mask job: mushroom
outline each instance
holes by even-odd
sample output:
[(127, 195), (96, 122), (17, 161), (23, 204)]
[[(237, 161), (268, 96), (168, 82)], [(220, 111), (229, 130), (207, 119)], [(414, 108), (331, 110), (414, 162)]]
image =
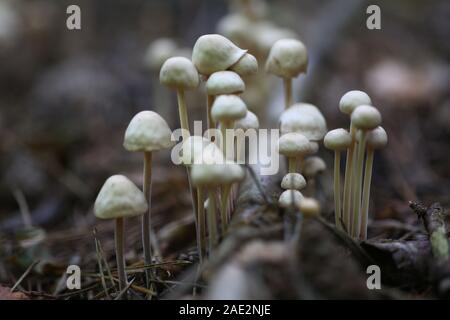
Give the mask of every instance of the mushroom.
[(222, 135), (221, 143), (222, 143), (221, 147), (227, 159), (231, 159), (229, 150), (230, 152), (232, 145), (228, 142), (227, 144), (227, 136), (226, 138), (227, 129), (234, 129), (234, 122), (237, 120), (245, 117), (247, 112), (247, 108), (243, 100), (239, 97), (235, 95), (219, 95), (215, 100), (212, 107), (211, 112), (212, 119), (217, 122), (219, 122)]
[(358, 238), (360, 234), (361, 227), (360, 223), (361, 211), (360, 213), (361, 203), (361, 194), (362, 174), (364, 159), (364, 153), (365, 149), (367, 132), (376, 128), (381, 124), (381, 115), (375, 107), (367, 105), (361, 105), (354, 110), (351, 116), (351, 121), (356, 130), (358, 130), (360, 134), (358, 138), (358, 148), (355, 160), (356, 166), (354, 181), (355, 188), (353, 190), (354, 194), (353, 201), (353, 216), (354, 218), (352, 226), (352, 233), (353, 237)]
[(306, 217), (312, 218), (317, 217), (320, 215), (320, 205), (318, 201), (316, 199), (308, 197), (304, 197), (300, 202), (300, 212)]
[(177, 45), (175, 41), (169, 38), (160, 38), (151, 42), (147, 49), (145, 53), (144, 60), (145, 65), (150, 69), (159, 71), (164, 62), (168, 59), (173, 56), (173, 52), (177, 49)]
[(246, 144), (245, 139), (245, 132), (248, 130), (255, 130), (255, 135), (258, 128), (259, 130), (259, 121), (257, 116), (251, 111), (247, 110), (245, 117), (239, 119), (235, 122), (234, 126), (236, 138), (236, 160), (239, 164), (243, 164), (247, 163), (247, 159), (251, 156), (249, 154), (247, 157), (246, 152), (247, 148), (245, 148)]
[(301, 41), (294, 39), (281, 39), (274, 43), (270, 51), (266, 64), (266, 71), (282, 78), (284, 82), (285, 94), (285, 107), (288, 108), (292, 105), (293, 101), (292, 94), (292, 78), (296, 77), (301, 73), (306, 73), (308, 62), (308, 57), (306, 48)]
[(283, 208), (288, 208), (293, 207), (297, 209), (299, 209), (302, 201), (304, 197), (300, 191), (296, 190), (285, 190), (280, 196), (278, 202), (279, 206)]
[[(135, 115), (130, 122), (125, 132), (123, 145), (126, 150), (133, 152), (142, 152), (144, 156), (143, 181), (143, 192), (148, 204), (148, 211), (143, 215), (142, 222), (142, 236), (145, 264), (152, 264), (151, 246), (150, 241), (151, 239), (155, 240), (151, 232), (151, 188), (152, 170), (151, 166), (152, 160), (152, 152), (172, 147), (175, 143), (171, 139), (172, 133), (165, 120), (155, 112), (151, 111), (142, 111)], [(148, 279), (151, 273), (146, 272)], [(155, 247), (157, 241), (153, 241)]]
[(344, 129), (340, 128), (329, 131), (324, 138), (324, 143), (325, 147), (334, 151), (334, 191), (335, 213), (335, 223), (338, 228), (343, 229), (344, 225), (346, 230), (349, 230), (350, 221), (350, 217), (349, 212), (344, 211), (344, 215), (342, 214), (341, 209), (340, 177), (340, 164), (341, 152), (349, 147), (352, 141), (351, 137), (348, 131)]
[(316, 180), (316, 176), (326, 170), (326, 164), (323, 159), (317, 156), (311, 156), (313, 157), (308, 157), (304, 162), (302, 168), (302, 172), (308, 181), (308, 185), (309, 193), (310, 193), (314, 194), (315, 190)]
[(115, 241), (117, 266), (119, 281), (119, 286), (121, 291), (126, 288), (127, 282), (125, 269), (124, 248), (124, 218), (140, 215), (148, 210), (147, 202), (144, 195), (135, 184), (126, 177), (122, 175), (115, 175), (108, 178), (102, 187), (96, 198), (94, 206), (94, 213), (97, 218), (102, 219), (115, 219)]
[(232, 71), (219, 71), (210, 75), (210, 76), (206, 82), (207, 100), (207, 113), (208, 129), (215, 128), (215, 123), (211, 116), (211, 109), (214, 101), (214, 97), (219, 95), (230, 94), (237, 95), (242, 93), (245, 89), (245, 83), (237, 73)]
[(303, 135), (299, 133), (295, 132), (291, 132), (283, 135), (278, 140), (278, 152), (288, 158), (288, 170), (291, 174), (297, 171), (297, 162), (299, 159), (300, 163), (304, 156), (311, 153), (311, 146), (308, 139)]
[[(346, 160), (346, 164), (344, 178), (343, 203), (343, 208), (344, 218), (347, 214), (349, 225), (345, 226), (348, 228), (352, 225), (352, 217), (350, 214), (352, 201), (351, 197), (353, 193), (352, 191), (352, 187), (354, 164), (354, 159), (356, 151), (355, 144), (356, 146), (356, 130), (352, 124), (350, 124), (350, 134), (352, 141), (347, 151)], [(353, 90), (344, 94), (340, 99), (339, 106), (340, 111), (350, 116), (353, 113), (354, 109), (360, 105), (371, 105), (372, 103), (370, 97), (365, 92), (357, 90)], [(346, 232), (350, 232), (349, 228)]]
[(199, 78), (197, 70), (191, 61), (184, 57), (173, 57), (166, 60), (160, 70), (160, 82), (165, 85), (173, 89), (177, 90), (177, 95), (179, 111), (180, 124), (183, 131), (183, 138), (185, 139), (190, 135), (189, 130), (189, 124), (186, 106), (185, 95), (185, 90), (193, 89), (199, 86)]
[(192, 57), (192, 61), (200, 74), (208, 76), (217, 71), (221, 71), (226, 70), (239, 61), (248, 51), (244, 50), (236, 46), (235, 44), (225, 37), (217, 34), (207, 34), (198, 38), (193, 48)]
[(327, 127), (325, 118), (317, 107), (311, 104), (305, 103), (296, 103), (282, 113), (279, 121), (281, 134), (292, 132), (298, 132), (302, 134), (311, 141), (318, 141), (322, 140), (327, 131)]
[(232, 66), (231, 65), (230, 70), (235, 72), (241, 76), (243, 77), (253, 75), (257, 73), (258, 69), (258, 63), (256, 58), (252, 55), (248, 53), (246, 53), (239, 61)]
[(286, 189), (301, 190), (305, 188), (307, 184), (305, 179), (302, 174), (296, 173), (287, 173), (283, 178), (281, 184), (281, 188)]
[(367, 153), (365, 166), (364, 173), (364, 182), (362, 199), (362, 203), (361, 236), (362, 239), (367, 239), (367, 234), (368, 212), (369, 206), (370, 188), (371, 182), (374, 152), (376, 149), (380, 149), (385, 147), (388, 141), (387, 132), (380, 126), (370, 131), (367, 135)]

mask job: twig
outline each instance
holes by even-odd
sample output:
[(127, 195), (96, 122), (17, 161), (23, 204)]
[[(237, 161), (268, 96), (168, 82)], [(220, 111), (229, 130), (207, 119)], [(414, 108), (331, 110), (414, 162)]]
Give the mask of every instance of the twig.
[(25, 278), (32, 270), (40, 261), (41, 260), (35, 260), (26, 270), (16, 282), (12, 288), (11, 287), (11, 292), (13, 292), (17, 287)]

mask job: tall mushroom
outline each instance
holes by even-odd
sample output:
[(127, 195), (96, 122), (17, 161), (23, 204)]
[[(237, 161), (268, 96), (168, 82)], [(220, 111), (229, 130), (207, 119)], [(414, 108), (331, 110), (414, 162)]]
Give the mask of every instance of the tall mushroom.
[[(151, 239), (156, 247), (156, 242), (151, 230), (151, 191), (152, 169), (152, 152), (169, 148), (173, 146), (175, 142), (170, 139), (172, 133), (165, 120), (155, 112), (151, 111), (142, 111), (135, 115), (130, 122), (125, 132), (123, 145), (126, 150), (133, 152), (142, 152), (144, 156), (143, 177), (143, 190), (148, 206), (148, 211), (142, 216), (142, 239), (145, 263), (150, 265), (152, 262)], [(150, 272), (146, 272), (148, 281), (150, 277)], [(159, 251), (157, 247), (155, 249)]]
[(349, 230), (350, 220), (350, 216), (348, 212), (341, 213), (341, 204), (340, 181), (340, 165), (341, 151), (345, 150), (350, 147), (351, 141), (351, 137), (348, 131), (344, 129), (340, 128), (329, 131), (324, 138), (324, 143), (325, 147), (334, 151), (334, 191), (335, 213), (335, 223), (338, 228), (343, 229), (344, 226), (346, 230)]
[(354, 218), (352, 226), (352, 233), (353, 237), (358, 238), (360, 234), (361, 224), (360, 226), (361, 211), (360, 213), (361, 205), (362, 174), (367, 132), (376, 128), (381, 124), (381, 115), (375, 107), (366, 105), (361, 105), (354, 110), (351, 116), (351, 121), (354, 126), (360, 133), (358, 140), (358, 147), (356, 159), (355, 184), (353, 203), (353, 214)]
[(266, 62), (266, 71), (282, 78), (284, 82), (285, 94), (285, 107), (288, 108), (292, 105), (293, 101), (292, 94), (292, 78), (296, 77), (301, 73), (306, 73), (308, 62), (308, 57), (306, 48), (301, 41), (294, 39), (282, 39), (275, 42), (270, 50), (270, 52)]
[(278, 150), (279, 154), (286, 156), (288, 159), (288, 172), (293, 173), (297, 171), (297, 165), (300, 160), (306, 155), (311, 153), (311, 146), (308, 139), (303, 135), (299, 133), (295, 132), (291, 132), (283, 135), (279, 138), (278, 143)]
[(371, 182), (374, 152), (376, 149), (380, 149), (385, 147), (388, 141), (388, 137), (386, 131), (380, 126), (370, 131), (367, 135), (367, 151), (365, 167), (364, 172), (364, 180), (362, 200), (361, 236), (362, 239), (367, 239), (367, 234), (368, 212), (369, 206), (370, 188)]
[(124, 248), (124, 219), (130, 217), (142, 214), (148, 210), (147, 202), (143, 193), (126, 177), (122, 175), (115, 175), (108, 178), (102, 187), (95, 200), (94, 209), (95, 216), (100, 219), (115, 219), (115, 240), (117, 267), (119, 280), (119, 287), (121, 291), (126, 288), (127, 282), (125, 269)]

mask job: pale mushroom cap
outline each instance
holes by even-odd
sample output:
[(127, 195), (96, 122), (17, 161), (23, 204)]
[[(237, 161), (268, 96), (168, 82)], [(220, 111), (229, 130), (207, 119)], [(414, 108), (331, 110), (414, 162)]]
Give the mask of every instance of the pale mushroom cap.
[(317, 156), (307, 158), (304, 162), (303, 167), (303, 174), (308, 178), (313, 178), (318, 174), (325, 171), (326, 169), (326, 164), (323, 159)]
[(250, 22), (248, 18), (243, 15), (239, 13), (232, 13), (234, 14), (229, 14), (225, 16), (219, 21), (217, 25), (217, 29), (218, 33), (222, 35), (239, 44), (248, 43), (250, 36)]
[(288, 208), (292, 206), (296, 208), (299, 208), (301, 203), (304, 198), (304, 197), (300, 191), (296, 190), (285, 190), (280, 196), (278, 202), (279, 206), (283, 208)]
[(147, 202), (144, 195), (136, 185), (126, 177), (122, 175), (114, 175), (107, 179), (100, 191), (96, 199), (94, 207), (94, 212), (96, 217), (102, 219), (109, 219), (124, 218), (142, 214), (148, 210)]
[(295, 78), (301, 73), (305, 73), (307, 69), (308, 57), (306, 48), (301, 41), (294, 39), (281, 39), (274, 43), (270, 51), (266, 64), (266, 71), (283, 78)]
[(173, 57), (166, 60), (162, 66), (160, 72), (160, 82), (165, 85), (171, 88), (184, 90), (197, 88), (199, 84), (199, 76), (197, 71), (195, 67), (191, 61), (187, 58), (183, 57)]
[(208, 95), (214, 96), (226, 94), (238, 94), (242, 93), (245, 89), (245, 83), (237, 73), (232, 71), (219, 71), (210, 75), (206, 83), (206, 90)]
[(192, 60), (199, 73), (206, 75), (209, 75), (217, 71), (221, 71), (226, 70), (237, 62), (247, 51), (239, 48), (232, 42), (228, 39), (218, 34), (207, 34), (198, 38), (193, 48)]
[(370, 97), (365, 92), (357, 90), (353, 90), (344, 94), (341, 98), (339, 103), (339, 107), (340, 111), (346, 114), (351, 115), (355, 108), (361, 105), (371, 105), (372, 103)]
[(275, 42), (282, 39), (296, 39), (296, 34), (292, 31), (288, 29), (280, 28), (276, 26), (272, 23), (267, 21), (261, 21), (252, 25), (250, 29), (252, 39), (254, 42), (257, 50), (263, 55), (268, 55), (271, 49)]
[(212, 106), (211, 113), (212, 118), (217, 122), (226, 121), (233, 121), (237, 120), (246, 116), (247, 110), (246, 104), (244, 102), (241, 98), (235, 95), (221, 95), (216, 98)]
[(226, 161), (221, 163), (205, 164), (207, 163), (199, 164), (194, 164), (192, 167), (191, 174), (192, 182), (194, 186), (202, 186), (209, 187), (222, 185), (229, 184), (240, 181), (245, 177), (245, 172), (241, 166), (231, 161)]
[(169, 58), (173, 56), (173, 54), (177, 48), (175, 41), (169, 38), (160, 38), (153, 41), (148, 47), (145, 53), (144, 62), (146, 66), (153, 70), (157, 70), (159, 71), (164, 62)]
[(318, 152), (319, 148), (319, 143), (318, 143), (314, 141), (309, 141), (310, 151), (309, 155), (310, 154), (314, 154)]
[(368, 132), (367, 137), (367, 143), (370, 148), (375, 149), (379, 149), (383, 148), (387, 145), (388, 141), (388, 137), (386, 132), (384, 128), (380, 126), (378, 126), (378, 127)]
[(376, 108), (372, 106), (366, 105), (361, 105), (356, 108), (353, 112), (351, 116), (351, 123), (358, 129), (367, 130), (371, 130), (375, 128), (380, 125), (382, 120), (380, 112)]
[(286, 189), (300, 190), (306, 187), (306, 181), (304, 177), (301, 174), (297, 173), (287, 173), (283, 178), (281, 184), (281, 188)]
[(347, 149), (350, 145), (352, 141), (350, 133), (346, 130), (342, 128), (338, 128), (330, 131), (325, 135), (324, 139), (324, 143), (325, 147), (332, 150), (339, 151)]
[(256, 58), (252, 55), (248, 53), (246, 53), (237, 63), (232, 66), (231, 66), (230, 70), (231, 70), (237, 73), (241, 76), (247, 76), (252, 75), (257, 73), (258, 69), (258, 63)]
[(176, 143), (170, 139), (172, 133), (166, 121), (158, 114), (152, 111), (142, 111), (135, 115), (130, 122), (126, 130), (123, 144), (126, 150), (130, 151), (149, 152), (169, 148), (173, 146)]
[(248, 110), (245, 116), (245, 117), (238, 119), (235, 123), (235, 129), (241, 129), (245, 130), (250, 129), (258, 129), (259, 127), (259, 121), (257, 116), (252, 112)]
[(190, 136), (182, 143), (182, 155), (181, 160), (184, 165), (190, 165), (197, 162), (201, 161), (201, 157), (203, 153), (204, 148), (205, 148), (211, 143), (210, 140), (205, 138), (201, 136)]
[(310, 140), (315, 141), (321, 141), (327, 132), (327, 127), (325, 118), (317, 107), (311, 104), (305, 103), (296, 103), (284, 111), (283, 112), (280, 117), (280, 130), (282, 135), (291, 132), (298, 132), (302, 134)]
[(312, 152), (311, 147), (307, 138), (303, 135), (299, 133), (295, 132), (291, 132), (283, 135), (279, 138), (278, 143), (278, 149), (279, 153), (285, 156), (290, 157), (297, 157), (303, 155), (309, 154)]
[(320, 210), (321, 210), (319, 202), (315, 199), (314, 198), (304, 197), (300, 203), (300, 210), (303, 215), (307, 217), (316, 217), (320, 215)]

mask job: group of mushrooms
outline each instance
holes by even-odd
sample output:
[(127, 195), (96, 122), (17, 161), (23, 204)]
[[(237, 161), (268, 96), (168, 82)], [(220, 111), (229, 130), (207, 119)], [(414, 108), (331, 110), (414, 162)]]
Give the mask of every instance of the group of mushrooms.
[[(207, 34), (197, 39), (192, 51), (192, 60), (185, 57), (171, 57), (163, 63), (159, 74), (160, 82), (177, 92), (179, 120), (182, 133), (181, 163), (186, 167), (196, 226), (196, 236), (200, 263), (212, 254), (215, 247), (226, 234), (233, 210), (238, 185), (245, 177), (246, 158), (244, 145), (234, 144), (237, 130), (255, 130), (259, 128), (258, 117), (249, 110), (240, 96), (245, 90), (245, 78), (257, 72), (258, 66), (256, 58), (223, 36), (216, 34)], [(283, 208), (294, 208), (307, 216), (318, 216), (320, 209), (319, 203), (312, 197), (304, 197), (300, 191), (309, 184), (313, 184), (315, 176), (326, 168), (322, 158), (313, 155), (319, 150), (319, 142), (323, 139), (326, 147), (335, 151), (334, 191), (336, 208), (336, 225), (356, 238), (366, 236), (369, 192), (374, 150), (386, 143), (386, 133), (379, 125), (382, 118), (364, 93), (357, 91), (348, 92), (341, 100), (340, 109), (351, 116), (350, 134), (346, 129), (338, 129), (327, 132), (326, 121), (318, 108), (310, 104), (292, 102), (292, 79), (306, 71), (308, 59), (305, 46), (297, 39), (280, 39), (272, 46), (266, 64), (266, 71), (283, 79), (285, 90), (285, 109), (280, 118), (280, 137), (278, 141), (278, 152), (287, 158), (288, 172), (281, 181), (281, 187), (286, 190), (279, 196), (279, 206)], [(94, 212), (99, 219), (115, 219), (115, 236), (117, 267), (120, 289), (124, 290), (127, 285), (124, 255), (124, 219), (133, 216), (142, 215), (142, 239), (145, 266), (151, 265), (155, 259), (161, 259), (152, 251), (158, 252), (156, 237), (151, 229), (151, 202), (152, 152), (173, 147), (176, 142), (169, 126), (161, 116), (152, 111), (142, 111), (132, 118), (125, 133), (123, 145), (127, 151), (143, 153), (143, 177), (142, 190), (124, 175), (114, 175), (106, 180), (95, 201)], [(192, 136), (190, 131), (185, 91), (197, 88), (203, 82), (206, 89), (206, 111), (207, 129), (204, 136)], [(340, 152), (347, 149), (347, 158), (342, 211), (341, 205), (339, 165)], [(364, 177), (364, 187), (361, 191), (363, 161), (366, 150), (367, 155)], [(147, 285), (151, 282), (154, 275), (146, 271)]]

